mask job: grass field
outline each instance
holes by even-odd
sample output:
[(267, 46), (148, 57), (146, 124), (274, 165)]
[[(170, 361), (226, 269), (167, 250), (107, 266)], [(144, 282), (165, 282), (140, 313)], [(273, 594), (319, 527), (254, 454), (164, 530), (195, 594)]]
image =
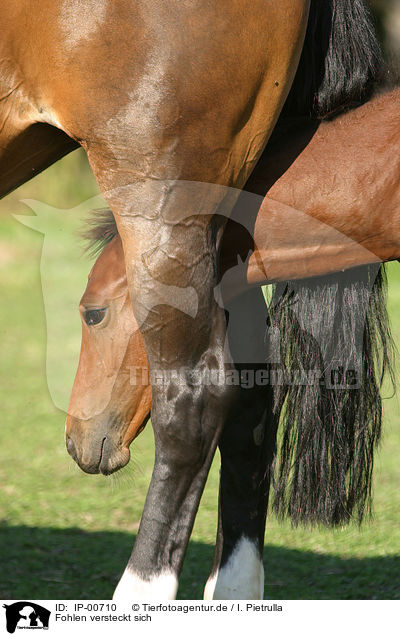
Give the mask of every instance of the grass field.
[[(128, 559), (139, 521), (153, 462), (152, 432), (150, 426), (134, 445), (132, 461), (127, 468), (109, 479), (82, 474), (66, 453), (63, 440), (65, 414), (54, 406), (51, 397), (61, 382), (67, 391), (73, 373), (60, 363), (59, 376), (49, 389), (46, 378), (46, 326), (39, 267), (43, 236), (19, 224), (9, 213), (28, 214), (29, 210), (20, 199), (38, 199), (57, 207), (73, 208), (97, 193), (97, 188), (82, 155), (75, 152), (0, 203), (0, 330), (1, 334), (0, 517), (0, 597), (40, 599), (109, 598)], [(384, 440), (376, 460), (373, 519), (360, 529), (355, 526), (336, 531), (292, 529), (288, 523), (280, 524), (272, 517), (268, 518), (265, 549), (266, 599), (400, 599), (400, 434), (398, 397), (385, 400)], [(211, 471), (188, 551), (178, 595), (182, 599), (200, 598), (212, 559), (216, 522), (218, 467), (216, 460)], [(90, 264), (83, 259), (81, 267), (71, 278), (71, 301), (63, 303), (64, 286), (54, 309), (65, 326), (65, 339), (58, 337), (56, 354), (63, 358), (72, 350), (75, 356), (79, 338), (79, 321), (76, 309)], [(389, 267), (389, 305), (395, 341), (400, 343), (400, 266), (392, 263)], [(65, 233), (57, 235), (59, 244), (67, 247), (74, 242), (74, 228), (66, 214)], [(69, 280), (67, 262), (63, 285)]]

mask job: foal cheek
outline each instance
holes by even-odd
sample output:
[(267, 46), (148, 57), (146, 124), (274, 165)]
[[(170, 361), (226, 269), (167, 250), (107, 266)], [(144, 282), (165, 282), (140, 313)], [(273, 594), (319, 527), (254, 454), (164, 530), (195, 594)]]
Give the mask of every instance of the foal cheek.
[[(152, 390), (150, 385), (141, 381), (147, 382), (147, 380), (136, 377), (137, 384), (133, 388), (132, 384), (128, 390), (129, 401), (126, 408), (127, 416), (122, 416), (124, 423), (128, 422), (127, 428), (123, 434), (122, 441), (122, 446), (128, 448), (132, 442), (144, 429), (151, 410), (152, 398)], [(123, 404), (126, 399), (126, 390), (119, 404)]]
[(118, 374), (120, 370), (124, 356), (124, 346), (117, 347), (108, 334), (108, 330), (97, 330), (84, 327), (82, 337), (82, 342), (79, 363), (71, 395), (70, 403), (68, 409), (68, 415), (81, 420), (87, 420), (99, 416), (109, 408)]

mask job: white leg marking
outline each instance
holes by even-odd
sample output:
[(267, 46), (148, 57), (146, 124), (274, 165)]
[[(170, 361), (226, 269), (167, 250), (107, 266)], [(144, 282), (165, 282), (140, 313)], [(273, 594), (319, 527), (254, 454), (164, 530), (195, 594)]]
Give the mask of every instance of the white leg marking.
[(242, 537), (236, 546), (227, 563), (219, 570), (217, 574), (208, 580), (203, 597), (208, 600), (211, 598), (223, 600), (232, 599), (245, 600), (256, 599), (263, 599), (264, 585), (264, 573), (263, 564), (258, 551), (254, 543), (249, 538)]
[(213, 600), (216, 583), (218, 574), (218, 572), (210, 576), (205, 586), (204, 590), (204, 594), (203, 596), (204, 600)]
[(113, 596), (113, 600), (125, 601), (153, 599), (166, 600), (173, 600), (176, 596), (178, 585), (178, 580), (174, 573), (167, 571), (153, 577), (149, 580), (144, 580), (127, 567), (124, 572), (122, 577), (118, 584)]

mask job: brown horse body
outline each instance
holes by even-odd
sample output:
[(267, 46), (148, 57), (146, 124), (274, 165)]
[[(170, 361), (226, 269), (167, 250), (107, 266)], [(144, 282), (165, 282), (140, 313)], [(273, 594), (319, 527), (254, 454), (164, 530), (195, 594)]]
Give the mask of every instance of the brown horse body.
[[(225, 329), (223, 314), (211, 295), (215, 280), (215, 224), (204, 214), (189, 225), (180, 220), (181, 210), (194, 219), (201, 211), (213, 215), (220, 201), (220, 192), (213, 184), (241, 187), (245, 183), (272, 131), (295, 74), (307, 24), (310, 0), (284, 0), (278, 4), (256, 0), (250, 5), (244, 0), (214, 4), (197, 0), (185, 2), (134, 0), (84, 0), (41, 0), (33, 6), (29, 0), (2, 5), (0, 19), (2, 25), (0, 87), (0, 191), (3, 195), (78, 145), (84, 146), (96, 178), (117, 220), (123, 244), (131, 299), (137, 319), (142, 326), (149, 362), (156, 368), (195, 366)], [(186, 407), (170, 404), (163, 388), (153, 394), (153, 421), (159, 450), (141, 524), (124, 587), (128, 596), (175, 596), (178, 575), (202, 490), (224, 420), (224, 404), (215, 409), (217, 397), (210, 399), (206, 388), (202, 399)], [(179, 292), (189, 279), (198, 299), (195, 337), (190, 317), (178, 310), (187, 301)], [(157, 304), (160, 286), (175, 286), (178, 297), (174, 308), (164, 306), (157, 312), (147, 310)], [(181, 437), (189, 413), (195, 436), (204, 436), (203, 451)], [(185, 179), (208, 184), (194, 200), (181, 186)], [(174, 457), (169, 450), (174, 435)]]
[[(270, 446), (275, 431), (270, 409), (259, 397), (270, 397), (267, 389), (253, 391), (254, 408), (245, 412), (242, 391), (233, 387), (202, 384), (194, 388), (193, 375), (226, 367), (226, 319), (212, 292), (218, 280), (217, 253), (224, 224), (236, 200), (228, 195), (226, 187), (243, 188), (267, 143), (296, 73), (311, 7), (306, 46), (294, 84), (292, 110), (309, 113), (314, 103), (325, 104), (321, 111), (364, 97), (380, 59), (363, 0), (283, 0), (275, 2), (237, 0), (214, 3), (192, 0), (177, 3), (170, 0), (83, 0), (23, 0), (1, 6), (2, 39), (0, 45), (0, 194), (5, 194), (79, 144), (84, 147), (99, 185), (115, 217), (123, 247), (130, 300), (144, 340), (150, 368), (168, 373), (178, 368), (186, 369), (179, 384), (171, 374), (167, 382), (153, 387), (152, 416), (156, 447), (155, 466), (134, 550), (117, 592), (119, 597), (174, 597), (188, 539), (212, 458), (219, 442), (222, 459), (221, 486), (221, 523), (226, 531), (215, 556), (216, 596), (258, 598), (262, 592), (262, 547), (269, 482)], [(263, 491), (255, 491), (249, 470), (239, 488), (229, 476), (237, 473), (245, 450)], [(111, 454), (102, 434), (91, 439), (94, 450), (84, 449), (85, 463), (92, 465), (99, 452)], [(250, 573), (231, 588), (231, 566), (242, 562), (245, 553)], [(243, 347), (257, 354), (250, 327), (240, 333)], [(232, 440), (246, 434), (239, 453), (222, 431), (228, 422)], [(253, 428), (262, 427), (264, 444), (256, 444)], [(254, 290), (254, 307), (262, 302), (258, 290)], [(74, 453), (74, 441), (70, 436), (67, 448)]]
[[(256, 0), (250, 5), (244, 0), (214, 4), (197, 0), (185, 2), (134, 0), (84, 0), (41, 0), (33, 6), (29, 0), (3, 4), (0, 13), (2, 27), (0, 85), (0, 191), (3, 195), (78, 145), (84, 146), (97, 181), (117, 220), (123, 244), (131, 301), (143, 333), (151, 366), (168, 369), (173, 365), (195, 367), (225, 331), (223, 311), (213, 301), (217, 224), (209, 222), (221, 200), (221, 192), (214, 184), (242, 187), (254, 167), (270, 135), (293, 80), (303, 44), (310, 0), (284, 0), (278, 4)], [(199, 501), (227, 408), (205, 388), (203, 397), (172, 406), (162, 388), (154, 392), (152, 420), (159, 450), (141, 524), (124, 587), (128, 596), (145, 595), (175, 596), (177, 579)], [(192, 319), (178, 309), (186, 304), (186, 296), (179, 293), (189, 282), (197, 298), (196, 331)], [(161, 306), (157, 312), (147, 309), (157, 305), (160, 286), (174, 286), (177, 297), (174, 307)], [(200, 448), (181, 436), (189, 414), (194, 437), (205, 437)], [(195, 198), (185, 190), (185, 180), (207, 183)], [(182, 210), (194, 220), (189, 224), (180, 219)], [(174, 456), (169, 449), (174, 436)]]

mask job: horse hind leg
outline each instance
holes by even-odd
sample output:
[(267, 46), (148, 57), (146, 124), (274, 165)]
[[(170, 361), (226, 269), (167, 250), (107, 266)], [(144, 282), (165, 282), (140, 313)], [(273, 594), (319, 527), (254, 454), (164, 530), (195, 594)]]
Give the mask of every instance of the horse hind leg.
[(264, 592), (264, 576), (263, 557), (264, 535), (270, 483), (270, 470), (272, 463), (272, 452), (274, 445), (274, 419), (269, 405), (273, 402), (267, 398), (266, 392), (259, 392), (257, 404), (246, 410), (247, 422), (244, 418), (245, 413), (238, 408), (236, 416), (232, 418), (223, 434), (219, 444), (221, 456), (221, 468), (217, 541), (213, 565), (204, 592), (204, 599), (262, 599)]
[[(272, 465), (274, 456), (277, 425), (277, 419), (273, 412), (273, 394), (268, 382), (266, 358), (269, 352), (263, 344), (266, 325), (265, 319), (266, 307), (260, 288), (248, 292), (230, 307), (228, 337), (236, 359), (241, 358), (241, 362), (236, 364), (236, 370), (239, 376), (240, 387), (229, 411), (224, 429), (219, 442), (221, 461), (218, 532), (213, 565), (204, 592), (204, 599), (263, 599), (264, 588), (263, 545)], [(238, 351), (233, 340), (237, 340), (235, 322), (240, 331), (240, 347), (245, 347), (242, 352)], [(244, 349), (251, 362), (246, 364), (243, 359)]]

